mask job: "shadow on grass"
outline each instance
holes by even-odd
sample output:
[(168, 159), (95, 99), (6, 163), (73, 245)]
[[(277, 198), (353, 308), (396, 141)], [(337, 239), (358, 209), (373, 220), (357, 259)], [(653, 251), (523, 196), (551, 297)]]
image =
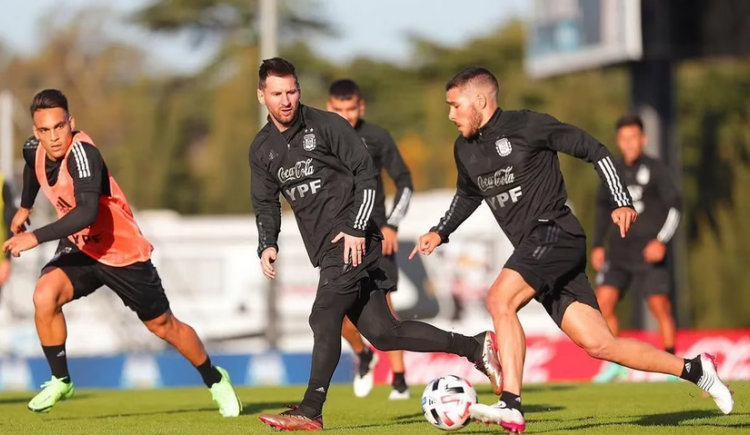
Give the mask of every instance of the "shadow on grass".
[[(593, 420), (588, 423), (569, 426), (562, 424), (558, 427), (546, 430), (538, 431), (535, 430), (534, 433), (541, 433), (563, 431), (567, 432), (576, 431), (585, 431), (589, 429), (605, 427), (630, 426), (634, 425), (638, 426), (647, 427), (661, 426), (668, 427), (704, 427), (733, 428), (750, 428), (750, 423), (717, 424), (701, 421), (723, 416), (718, 411), (710, 410), (694, 410), (690, 411), (682, 411), (630, 417), (620, 417), (617, 422), (599, 420), (595, 417), (587, 417), (584, 419)], [(746, 413), (733, 414), (734, 415), (750, 415)], [(687, 424), (683, 423), (692, 420), (698, 420)], [(571, 422), (574, 420), (565, 420), (562, 422)], [(583, 419), (577, 419), (574, 421), (579, 421)], [(545, 420), (546, 423), (552, 420)]]
[[(213, 412), (218, 413), (218, 408), (214, 407), (203, 407), (201, 408), (192, 408), (173, 410), (165, 410), (148, 412), (141, 412), (123, 413), (89, 416), (63, 417), (58, 420), (79, 420), (98, 419), (121, 418), (161, 415), (167, 415), (191, 413), (196, 413)], [(255, 414), (268, 410), (275, 410), (283, 407), (287, 402), (263, 402), (255, 403), (243, 404), (243, 409), (240, 415), (245, 416)]]
[[(0, 406), (7, 405), (12, 405), (16, 404), (27, 403), (33, 398), (33, 393), (30, 396), (24, 397), (0, 398)], [(84, 393), (80, 394), (76, 394), (71, 398), (66, 401), (73, 401), (90, 398), (89, 397), (96, 396), (89, 393)]]

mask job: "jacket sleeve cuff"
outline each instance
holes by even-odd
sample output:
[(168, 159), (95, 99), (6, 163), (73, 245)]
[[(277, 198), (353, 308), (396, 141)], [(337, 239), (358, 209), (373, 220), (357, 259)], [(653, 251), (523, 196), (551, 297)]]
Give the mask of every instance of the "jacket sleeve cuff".
[(261, 257), (264, 250), (268, 248), (275, 248), (277, 253), (278, 253), (279, 249), (277, 244), (273, 243), (269, 243), (271, 244), (259, 245), (257, 252), (259, 258)]

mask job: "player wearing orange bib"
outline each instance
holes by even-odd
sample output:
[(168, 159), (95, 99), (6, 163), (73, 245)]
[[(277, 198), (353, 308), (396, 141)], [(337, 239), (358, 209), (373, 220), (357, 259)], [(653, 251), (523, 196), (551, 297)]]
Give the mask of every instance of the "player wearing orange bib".
[[(65, 345), (67, 333), (62, 307), (69, 302), (89, 295), (103, 285), (112, 289), (128, 307), (134, 311), (149, 330), (173, 346), (196, 367), (217, 404), (222, 415), (232, 417), (239, 415), (242, 405), (235, 393), (226, 370), (212, 365), (201, 341), (192, 327), (178, 320), (172, 313), (158, 273), (151, 261), (152, 246), (140, 231), (126, 197), (108, 170), (100, 153), (87, 133), (75, 130), (75, 120), (69, 115), (67, 99), (60, 91), (50, 89), (37, 93), (30, 108), (35, 134), (24, 143), (23, 155), (26, 161), (21, 206), (12, 221), (10, 230), (15, 235), (3, 244), (3, 250), (17, 257), (23, 252), (49, 241), (60, 240), (56, 255), (43, 269), (34, 291), (35, 323), (42, 347), (52, 373), (52, 378), (42, 386), (42, 390), (27, 406), (34, 412), (48, 412), (57, 402), (71, 397), (75, 391), (68, 372)], [(59, 219), (32, 232), (25, 232), (23, 224), (27, 220), (40, 189), (55, 208)]]

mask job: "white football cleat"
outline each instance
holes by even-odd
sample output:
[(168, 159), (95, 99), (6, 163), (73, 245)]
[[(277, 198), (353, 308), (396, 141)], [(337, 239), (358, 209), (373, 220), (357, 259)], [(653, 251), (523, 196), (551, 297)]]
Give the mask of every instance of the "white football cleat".
[(397, 389), (393, 388), (389, 396), (389, 400), (406, 400), (410, 399), (410, 391), (408, 388), (402, 392), (399, 392)]
[(373, 388), (374, 380), (374, 369), (377, 365), (379, 358), (377, 352), (372, 352), (372, 358), (368, 364), (364, 365), (361, 364), (354, 378), (353, 385), (355, 396), (361, 398), (368, 396)]
[[(714, 356), (703, 352), (700, 357), (703, 373), (696, 385), (711, 396), (720, 410), (725, 414), (730, 414), (733, 408), (734, 402), (731, 391), (721, 380), (717, 372), (717, 367)], [(686, 365), (686, 370), (689, 370)]]
[(525, 430), (526, 426), (525, 419), (522, 413), (518, 410), (514, 408), (508, 408), (503, 401), (500, 401), (493, 405), (476, 404), (469, 407), (470, 416), (473, 420), (487, 424), (495, 424), (500, 426), (509, 433), (514, 434), (520, 434)]

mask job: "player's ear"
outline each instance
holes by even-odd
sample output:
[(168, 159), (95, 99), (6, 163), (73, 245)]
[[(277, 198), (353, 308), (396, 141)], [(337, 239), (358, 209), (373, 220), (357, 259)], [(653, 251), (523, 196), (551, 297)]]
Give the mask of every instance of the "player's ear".
[(75, 130), (75, 124), (76, 126), (75, 118), (71, 116), (70, 118), (69, 116), (69, 121), (71, 130)]
[(359, 103), (359, 115), (360, 117), (364, 117), (365, 116), (366, 106), (365, 100), (360, 98)]
[(34, 136), (37, 140), (40, 140), (39, 134), (38, 133), (36, 127), (32, 126), (32, 132)]
[(485, 108), (487, 106), (488, 102), (486, 97), (484, 94), (478, 93), (475, 102), (477, 106), (478, 109), (481, 110)]
[(265, 102), (263, 92), (261, 89), (258, 89), (257, 92), (257, 97), (260, 104), (265, 105)]
[(641, 145), (644, 146), (648, 143), (648, 137), (644, 132), (641, 136)]

